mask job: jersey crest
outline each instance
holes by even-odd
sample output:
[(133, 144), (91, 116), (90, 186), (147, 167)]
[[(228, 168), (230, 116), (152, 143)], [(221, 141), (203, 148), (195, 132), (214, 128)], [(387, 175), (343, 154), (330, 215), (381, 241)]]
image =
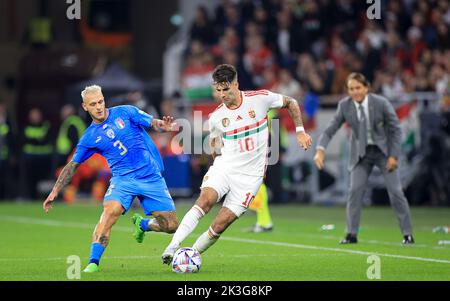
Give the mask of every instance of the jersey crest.
[(224, 127), (228, 127), (229, 123), (230, 125), (230, 120), (227, 118), (223, 118), (222, 120), (222, 124)]
[(115, 124), (119, 129), (123, 129), (125, 128), (125, 124), (123, 120), (121, 118), (117, 118), (116, 120), (115, 118)]

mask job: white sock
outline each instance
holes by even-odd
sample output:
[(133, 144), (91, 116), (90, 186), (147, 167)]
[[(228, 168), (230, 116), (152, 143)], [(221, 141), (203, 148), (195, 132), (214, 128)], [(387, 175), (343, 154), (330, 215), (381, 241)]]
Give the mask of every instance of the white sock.
[(174, 234), (172, 239), (168, 247), (173, 248), (178, 248), (180, 244), (184, 241), (189, 234), (192, 233), (198, 224), (200, 219), (205, 215), (204, 211), (198, 206), (194, 205), (186, 214), (183, 218), (176, 231)]
[(219, 239), (220, 235), (214, 232), (211, 227), (199, 237), (195, 243), (194, 242), (193, 248), (202, 253), (208, 249), (211, 246)]

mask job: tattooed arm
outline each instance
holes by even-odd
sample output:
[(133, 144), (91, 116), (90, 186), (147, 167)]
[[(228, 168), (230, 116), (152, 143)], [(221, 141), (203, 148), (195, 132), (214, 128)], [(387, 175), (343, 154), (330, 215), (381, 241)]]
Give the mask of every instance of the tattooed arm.
[(288, 111), (296, 127), (303, 127), (303, 121), (302, 121), (300, 108), (296, 100), (288, 96), (283, 95), (283, 104), (282, 108), (286, 108)]
[(303, 125), (303, 121), (302, 121), (300, 108), (296, 100), (288, 96), (283, 95), (283, 104), (282, 108), (286, 108), (288, 111), (296, 127), (297, 136), (297, 140), (298, 144), (306, 150), (312, 145), (312, 140), (310, 136), (305, 132)]
[(51, 203), (55, 200), (58, 195), (58, 194), (71, 180), (77, 169), (79, 165), (80, 164), (73, 161), (70, 161), (63, 169), (56, 182), (51, 192), (46, 199), (43, 204), (43, 208), (46, 213), (48, 213), (48, 210), (52, 208), (52, 207)]

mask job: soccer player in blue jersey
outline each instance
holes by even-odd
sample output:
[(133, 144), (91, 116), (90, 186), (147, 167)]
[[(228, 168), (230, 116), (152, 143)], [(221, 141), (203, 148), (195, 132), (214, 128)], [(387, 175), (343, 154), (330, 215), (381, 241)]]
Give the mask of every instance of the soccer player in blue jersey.
[(59, 192), (70, 182), (78, 166), (95, 153), (99, 153), (106, 158), (112, 173), (109, 187), (104, 197), (103, 210), (101, 217), (94, 230), (89, 263), (84, 272), (90, 273), (99, 271), (99, 262), (102, 255), (109, 242), (112, 227), (121, 215), (126, 214), (136, 196), (139, 199), (146, 215), (152, 215), (153, 219), (144, 219), (138, 215), (133, 216), (136, 240), (142, 242), (144, 231), (151, 231), (172, 233), (178, 228), (178, 223), (174, 204), (161, 173), (164, 169), (161, 157), (156, 146), (146, 131), (151, 128), (168, 131), (174, 130), (173, 118), (164, 116), (162, 120), (157, 119), (133, 106), (126, 105), (106, 108), (104, 98), (100, 86), (94, 85), (85, 88), (81, 93), (83, 109), (88, 112), (93, 121), (80, 139), (72, 160), (65, 166), (48, 197), (42, 205), (47, 214)]

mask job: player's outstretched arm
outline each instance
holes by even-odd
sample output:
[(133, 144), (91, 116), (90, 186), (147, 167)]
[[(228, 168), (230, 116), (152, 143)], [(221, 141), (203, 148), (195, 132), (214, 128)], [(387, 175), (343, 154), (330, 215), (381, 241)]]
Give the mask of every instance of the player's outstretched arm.
[(175, 131), (176, 125), (177, 124), (173, 122), (174, 118), (170, 116), (163, 116), (163, 119), (153, 119), (152, 122), (151, 126), (156, 130), (159, 131)]
[(52, 208), (52, 203), (56, 198), (63, 187), (64, 188), (70, 182), (75, 172), (79, 165), (80, 164), (73, 161), (70, 161), (63, 169), (56, 182), (52, 190), (43, 204), (43, 208), (46, 213), (48, 213), (48, 210)]
[(296, 100), (288, 96), (283, 95), (283, 104), (282, 108), (286, 108), (288, 111), (296, 127), (297, 137), (297, 141), (300, 146), (306, 150), (312, 145), (312, 140), (310, 136), (304, 131), (300, 108)]

